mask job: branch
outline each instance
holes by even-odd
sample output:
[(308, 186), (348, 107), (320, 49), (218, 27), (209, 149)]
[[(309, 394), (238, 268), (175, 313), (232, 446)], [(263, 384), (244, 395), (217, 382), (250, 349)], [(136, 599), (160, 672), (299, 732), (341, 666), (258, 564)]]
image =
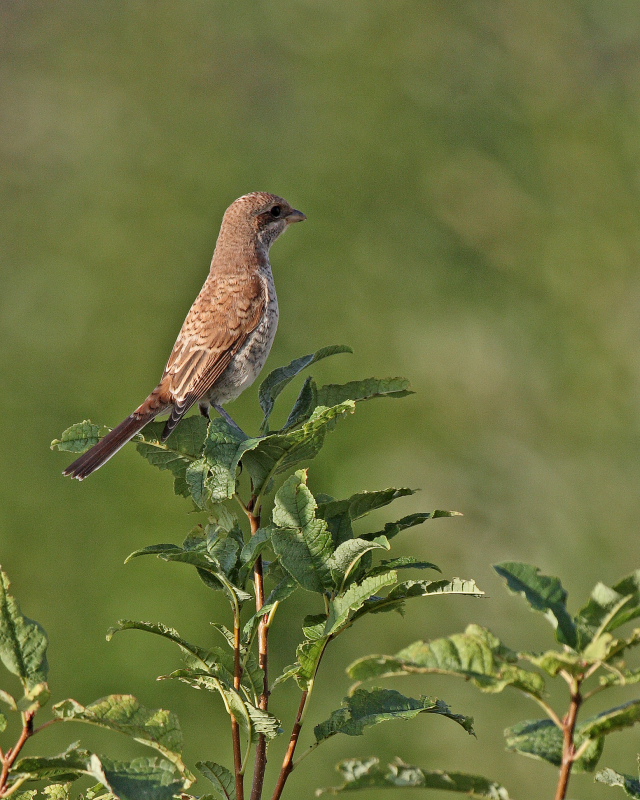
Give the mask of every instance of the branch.
[[(261, 710), (267, 711), (269, 698), (268, 669), (268, 629), (267, 621), (264, 617), (259, 621), (258, 632), (258, 643), (259, 665), (263, 672), (263, 686), (258, 705)], [(256, 755), (251, 800), (261, 800), (267, 764), (267, 741), (265, 735), (260, 734), (256, 748)], [(259, 555), (254, 566), (254, 578), (256, 610), (258, 613), (264, 605), (265, 600), (263, 566), (262, 559)], [(258, 496), (254, 494), (246, 507), (251, 529), (251, 536), (255, 535), (260, 526), (260, 514), (253, 512), (258, 502)]]
[(579, 708), (584, 700), (580, 693), (580, 680), (573, 678), (571, 701), (569, 710), (563, 721), (563, 731), (564, 737), (562, 761), (555, 800), (565, 800), (570, 776), (573, 765), (581, 753), (576, 751), (574, 739), (574, 735)]
[(0, 773), (0, 797), (6, 797), (14, 791), (14, 787), (7, 788), (7, 783), (9, 776), (10, 770), (17, 758), (28, 738), (33, 735), (33, 719), (35, 715), (35, 711), (31, 711), (23, 714), (23, 728), (20, 737), (14, 746), (7, 751), (2, 763), (2, 769)]

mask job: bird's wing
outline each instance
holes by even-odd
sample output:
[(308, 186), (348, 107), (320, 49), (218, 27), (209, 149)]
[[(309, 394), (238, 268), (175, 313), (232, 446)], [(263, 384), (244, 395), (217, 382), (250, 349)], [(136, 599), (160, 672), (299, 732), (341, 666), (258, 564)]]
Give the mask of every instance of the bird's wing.
[(213, 282), (205, 287), (194, 303), (183, 325), (160, 382), (170, 390), (173, 409), (163, 434), (165, 440), (190, 407), (205, 396), (227, 368), (250, 334), (258, 325), (263, 316), (266, 302), (265, 290), (260, 276), (254, 274), (241, 279)]

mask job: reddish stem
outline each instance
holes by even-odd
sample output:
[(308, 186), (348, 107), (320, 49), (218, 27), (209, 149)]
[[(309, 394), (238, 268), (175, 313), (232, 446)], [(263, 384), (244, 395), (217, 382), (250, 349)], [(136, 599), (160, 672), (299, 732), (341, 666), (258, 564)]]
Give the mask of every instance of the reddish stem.
[(275, 788), (272, 800), (279, 800), (281, 796), (286, 782), (293, 768), (293, 758), (301, 729), (305, 709), (308, 697), (308, 689), (302, 693), (300, 704), (288, 747), (283, 763), (279, 778)]
[[(268, 671), (268, 630), (267, 621), (264, 616), (259, 623), (257, 638), (258, 642), (259, 665), (263, 671), (263, 689), (259, 699), (259, 709), (268, 711), (269, 694)], [(267, 763), (267, 741), (265, 736), (261, 734), (257, 744), (251, 800), (259, 800), (262, 796)], [(264, 605), (265, 599), (262, 557), (258, 556), (254, 566), (254, 581), (256, 597), (256, 611), (259, 612)], [(256, 499), (255, 494), (247, 507), (252, 536), (256, 534), (260, 526), (260, 514), (252, 514)]]
[(34, 711), (24, 713), (24, 722), (22, 731), (18, 740), (14, 746), (8, 750), (2, 762), (2, 769), (0, 773), (0, 797), (5, 797), (7, 793), (7, 784), (9, 777), (10, 770), (27, 740), (33, 733), (33, 719), (36, 711)]
[[(240, 728), (237, 719), (232, 714), (231, 723), (234, 764), (236, 784), (236, 794), (237, 800), (244, 800), (244, 777), (242, 771), (242, 755), (240, 733)], [(234, 621), (234, 689), (239, 692), (241, 684), (242, 671), (241, 660), (241, 646), (239, 620)]]
[(572, 690), (570, 707), (568, 712), (563, 721), (563, 754), (558, 785), (556, 793), (555, 800), (565, 800), (572, 768), (576, 757), (576, 749), (574, 736), (578, 713), (583, 700), (580, 690), (580, 682), (576, 682)]

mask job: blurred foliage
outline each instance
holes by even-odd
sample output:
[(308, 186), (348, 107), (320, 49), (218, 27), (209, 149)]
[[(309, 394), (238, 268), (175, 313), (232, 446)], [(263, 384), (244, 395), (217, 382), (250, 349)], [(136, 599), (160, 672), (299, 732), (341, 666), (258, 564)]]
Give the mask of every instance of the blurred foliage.
[[(159, 617), (170, 623), (176, 600), (202, 610), (201, 633), (213, 611), (179, 574), (169, 576), (144, 559), (122, 568), (122, 559), (153, 536), (178, 543), (191, 525), (185, 508), (131, 452), (123, 453), (83, 485), (60, 478), (65, 460), (47, 450), (50, 439), (78, 418), (116, 424), (140, 402), (156, 382), (182, 320), (204, 278), (223, 209), (238, 196), (253, 189), (280, 193), (308, 215), (308, 221), (275, 246), (272, 255), (282, 317), (269, 368), (334, 341), (348, 342), (356, 353), (313, 366), (316, 380), (330, 382), (371, 374), (407, 374), (418, 393), (401, 404), (371, 405), (349, 422), (318, 461), (314, 491), (344, 496), (368, 486), (423, 486), (422, 497), (403, 500), (407, 514), (425, 506), (456, 508), (466, 515), (429, 532), (429, 554), (450, 573), (472, 574), (492, 596), (473, 616), (517, 647), (538, 630), (528, 614), (511, 611), (488, 564), (506, 559), (536, 563), (547, 573), (566, 575), (571, 595), (635, 568), (640, 478), (640, 182), (640, 8), (635, 0), (461, 0), (348, 0), (173, 0), (88, 3), (81, 0), (10, 0), (0, 5), (2, 261), (0, 283), (0, 366), (5, 388), (0, 430), (0, 553), (18, 592), (47, 629), (58, 668), (56, 693), (84, 700), (118, 691), (132, 692), (148, 706), (173, 708), (185, 719), (203, 709), (181, 689), (149, 682), (168, 662), (162, 642), (104, 642), (103, 633), (118, 617)], [(461, 704), (478, 719), (478, 743), (466, 743), (463, 768), (489, 773), (508, 786), (526, 785), (535, 766), (502, 751), (501, 730), (528, 713), (512, 700), (494, 708), (470, 692)], [(409, 610), (405, 623), (381, 636), (376, 625), (360, 627), (381, 652), (395, 652), (418, 624), (424, 638), (448, 634), (470, 621), (463, 604), (439, 616), (435, 602), (426, 617)], [(372, 730), (367, 748), (329, 743), (309, 784), (291, 779), (301, 796), (335, 781), (331, 765), (337, 760), (383, 751), (388, 731)], [(440, 733), (411, 743), (411, 762), (460, 769), (458, 743)], [(246, 431), (258, 433), (254, 386), (231, 411)], [(631, 774), (635, 753), (620, 742), (610, 767)], [(586, 800), (602, 793), (588, 778), (576, 775), (574, 791)], [(283, 666), (292, 656), (287, 630), (278, 630)], [(357, 657), (362, 647), (345, 645), (335, 664)], [(186, 731), (187, 758), (203, 757)], [(28, 583), (26, 551), (41, 580)], [(50, 752), (62, 749), (53, 730)], [(318, 715), (330, 705), (318, 694)], [(66, 637), (76, 646), (61, 653)]]

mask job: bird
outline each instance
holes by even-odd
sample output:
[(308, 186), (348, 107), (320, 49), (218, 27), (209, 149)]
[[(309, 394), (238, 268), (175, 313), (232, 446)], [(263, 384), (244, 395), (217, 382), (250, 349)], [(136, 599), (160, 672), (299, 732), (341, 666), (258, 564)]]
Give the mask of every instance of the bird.
[(240, 429), (222, 406), (236, 398), (254, 382), (266, 362), (275, 336), (279, 314), (277, 298), (269, 255), (270, 247), (292, 224), (306, 219), (306, 215), (275, 194), (252, 192), (237, 199), (228, 207), (223, 217), (208, 276), (185, 319), (158, 385), (135, 411), (90, 449), (64, 470), (63, 475), (82, 480), (102, 466), (150, 422), (161, 414), (170, 414), (160, 439), (165, 442), (187, 412), (197, 403), (203, 416), (209, 417), (209, 408), (213, 407), (231, 426)]

